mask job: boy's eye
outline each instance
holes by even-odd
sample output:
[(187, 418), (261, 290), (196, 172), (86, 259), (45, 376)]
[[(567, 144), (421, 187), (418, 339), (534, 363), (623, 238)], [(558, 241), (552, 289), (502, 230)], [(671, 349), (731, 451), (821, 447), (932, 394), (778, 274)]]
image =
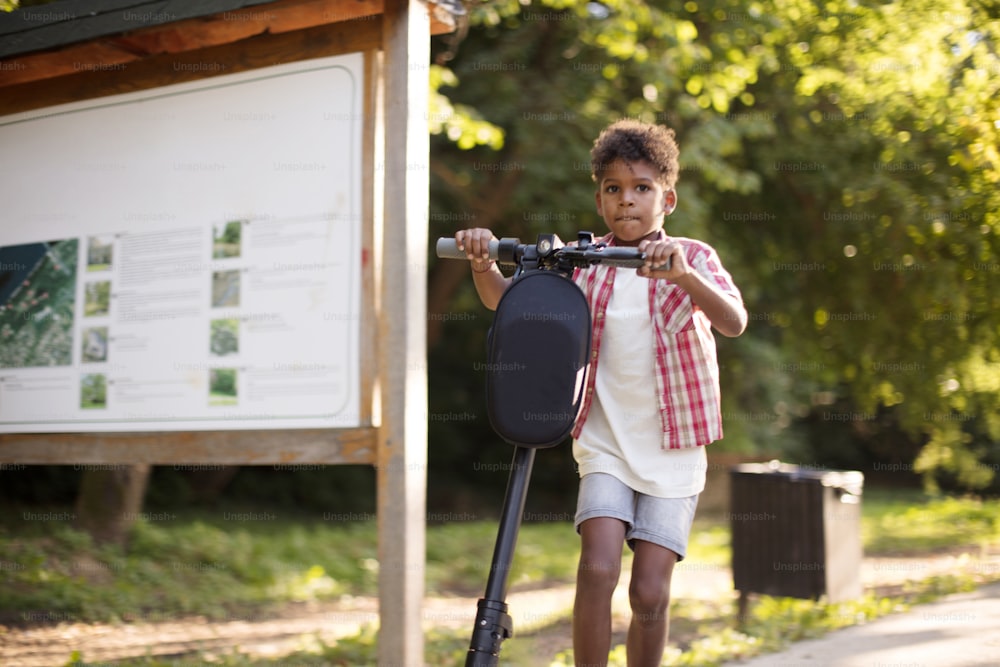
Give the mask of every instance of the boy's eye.
[(607, 185), (605, 191), (609, 193), (614, 193), (618, 192), (619, 188), (617, 185)]
[(649, 190), (649, 186), (645, 184), (640, 184), (637, 186), (637, 190), (641, 192), (644, 192)]

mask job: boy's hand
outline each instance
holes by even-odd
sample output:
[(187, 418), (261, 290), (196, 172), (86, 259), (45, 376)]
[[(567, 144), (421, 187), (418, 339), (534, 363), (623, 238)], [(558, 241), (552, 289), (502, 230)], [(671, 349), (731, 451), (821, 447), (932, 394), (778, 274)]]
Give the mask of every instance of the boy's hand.
[(459, 250), (465, 252), (470, 261), (473, 279), (477, 292), (483, 304), (491, 310), (496, 310), (500, 299), (512, 279), (505, 277), (497, 267), (495, 261), (489, 258), (490, 243), (496, 239), (489, 229), (481, 228), (471, 228), (456, 232), (454, 237)]
[(478, 271), (489, 267), (492, 263), (489, 257), (489, 250), (490, 242), (496, 239), (491, 230), (483, 228), (472, 228), (456, 232), (455, 240), (459, 250), (465, 252), (468, 258), (473, 263), (473, 269)]
[[(638, 250), (646, 254), (646, 260), (645, 265), (637, 270), (637, 274), (652, 279), (667, 279), (675, 282), (679, 278), (689, 273), (691, 269), (682, 250), (680, 243), (675, 240), (646, 240), (639, 243)], [(670, 260), (670, 268), (665, 270), (654, 270), (655, 267), (660, 267), (666, 264)]]

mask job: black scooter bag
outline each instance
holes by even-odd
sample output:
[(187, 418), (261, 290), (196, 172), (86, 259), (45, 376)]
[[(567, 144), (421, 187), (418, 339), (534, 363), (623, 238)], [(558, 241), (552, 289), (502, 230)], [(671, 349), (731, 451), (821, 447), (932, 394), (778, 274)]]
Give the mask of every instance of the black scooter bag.
[(568, 277), (555, 271), (531, 270), (518, 276), (501, 297), (488, 338), (488, 357), (486, 394), (488, 414), (492, 427), (501, 437), (512, 445), (533, 448), (545, 448), (557, 445), (568, 436), (579, 413), (586, 385), (591, 343), (590, 309), (582, 290)]

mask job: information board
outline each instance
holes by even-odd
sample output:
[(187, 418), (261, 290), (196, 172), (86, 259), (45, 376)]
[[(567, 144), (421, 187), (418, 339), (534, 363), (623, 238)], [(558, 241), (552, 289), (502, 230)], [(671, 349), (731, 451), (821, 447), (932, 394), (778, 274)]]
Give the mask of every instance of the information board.
[(4, 433), (266, 429), (359, 426), (359, 340), (361, 328), (363, 55), (351, 54), (261, 69), (0, 118), (0, 428)]

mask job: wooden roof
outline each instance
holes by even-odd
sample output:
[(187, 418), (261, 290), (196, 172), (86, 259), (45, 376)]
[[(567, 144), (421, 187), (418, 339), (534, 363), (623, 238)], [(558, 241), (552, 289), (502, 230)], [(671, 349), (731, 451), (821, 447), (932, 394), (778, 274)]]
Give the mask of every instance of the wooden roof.
[[(385, 0), (63, 0), (44, 5), (20, 9), (0, 16), (0, 115), (95, 96), (177, 82), (213, 73), (198, 70), (197, 63), (217, 65), (221, 74), (328, 53), (377, 48), (381, 42), (381, 23)], [(462, 11), (458, 0), (432, 0), (426, 3), (430, 15), (432, 35), (455, 31), (455, 16)], [(258, 48), (239, 50), (232, 47), (252, 44)], [(142, 79), (142, 84), (123, 83)]]
[(241, 10), (268, 3), (274, 0), (207, 0), (203, 2), (145, 2), (133, 0), (63, 0), (39, 6), (26, 7), (9, 13), (0, 13), (0, 58), (4, 59), (27, 53), (64, 47), (68, 45), (164, 24)]

